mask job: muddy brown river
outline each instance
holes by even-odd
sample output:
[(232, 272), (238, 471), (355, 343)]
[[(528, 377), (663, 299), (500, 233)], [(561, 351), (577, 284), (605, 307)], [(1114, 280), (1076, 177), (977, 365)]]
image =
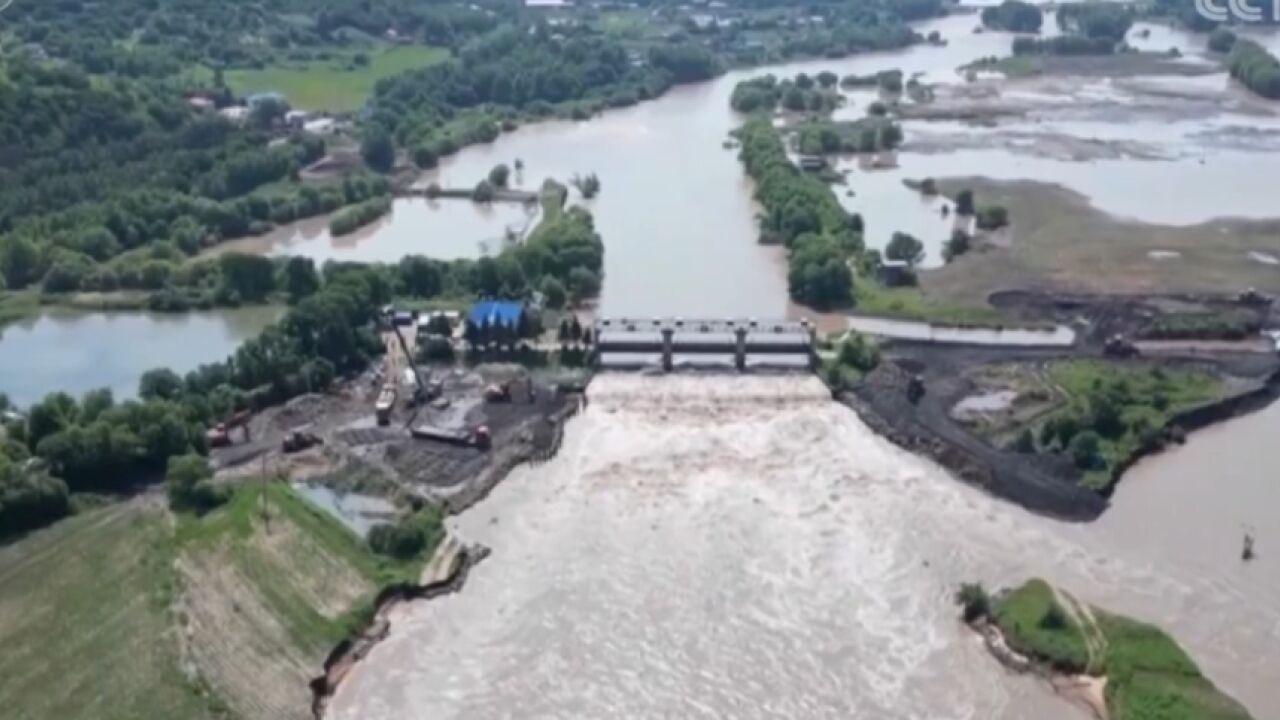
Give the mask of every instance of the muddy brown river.
[[(901, 451), (875, 435), (811, 377), (656, 377), (605, 375), (593, 382), (588, 411), (570, 423), (560, 455), (544, 466), (519, 469), (483, 503), (454, 520), (456, 533), (493, 549), (457, 595), (400, 608), (389, 635), (340, 686), (326, 717), (347, 720), (431, 718), (966, 718), (971, 720), (1084, 717), (1037, 681), (1006, 673), (959, 622), (949, 598), (959, 582), (978, 579), (993, 587), (1040, 575), (1063, 585), (1090, 601), (1160, 623), (1188, 647), (1211, 678), (1262, 718), (1280, 717), (1280, 692), (1273, 683), (1280, 660), (1280, 558), (1275, 483), (1257, 465), (1243, 461), (1229, 476), (1216, 468), (1223, 440), (1238, 450), (1255, 448), (1269, 435), (1246, 424), (1261, 418), (1275, 428), (1280, 410), (1228, 425), (1138, 469), (1102, 522), (1079, 526), (1045, 520), (962, 485), (933, 464)], [(1255, 524), (1263, 557), (1248, 567), (1238, 561), (1239, 522)]]

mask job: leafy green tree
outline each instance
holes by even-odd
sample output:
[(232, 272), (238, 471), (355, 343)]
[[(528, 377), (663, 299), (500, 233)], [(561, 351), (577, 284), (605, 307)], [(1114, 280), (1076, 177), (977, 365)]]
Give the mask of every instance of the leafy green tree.
[(377, 172), (386, 173), (391, 171), (395, 163), (396, 148), (390, 133), (380, 125), (374, 125), (366, 130), (361, 147), (361, 155), (368, 167)]
[(1038, 33), (1041, 28), (1043, 17), (1041, 10), (1038, 6), (1019, 0), (1004, 0), (1000, 5), (985, 8), (980, 15), (983, 25), (990, 29), (1005, 30), (1013, 32), (1030, 33)]
[(142, 376), (139, 383), (139, 396), (145, 399), (154, 399), (173, 400), (181, 396), (185, 387), (183, 379), (170, 369), (164, 368), (159, 368), (145, 372)]
[(205, 457), (194, 454), (188, 454), (169, 458), (165, 479), (170, 507), (175, 510), (189, 510), (198, 513), (204, 513), (226, 502), (230, 497), (230, 489), (214, 485), (212, 478), (212, 472)]
[(291, 303), (295, 303), (316, 293), (320, 287), (320, 278), (315, 266), (314, 261), (309, 258), (298, 256), (292, 256), (284, 263), (282, 285)]
[(49, 395), (29, 408), (27, 416), (27, 435), (29, 447), (33, 450), (42, 439), (73, 425), (78, 417), (79, 409), (75, 399), (65, 393), (57, 392)]
[(951, 236), (944, 247), (943, 252), (944, 260), (949, 263), (960, 256), (965, 254), (971, 249), (972, 239), (968, 233), (958, 228), (953, 230)]
[(264, 300), (275, 288), (275, 270), (273, 262), (268, 258), (250, 254), (230, 252), (219, 256), (218, 261), (221, 274), (222, 285), (243, 300), (253, 302)]
[(494, 186), (488, 179), (479, 182), (472, 193), (472, 200), (478, 203), (491, 203), (495, 199), (496, 193)]
[(1211, 51), (1225, 54), (1231, 52), (1238, 37), (1230, 30), (1223, 27), (1218, 27), (1210, 35), (1208, 41), (1208, 46)]
[(1070, 441), (1069, 452), (1076, 466), (1085, 470), (1097, 469), (1103, 462), (1100, 454), (1101, 450), (1101, 440), (1098, 434), (1091, 430), (1086, 430), (1075, 435)]
[(541, 283), (540, 290), (543, 296), (546, 307), (553, 309), (558, 309), (563, 308), (566, 302), (568, 293), (563, 283), (553, 276), (548, 275), (543, 278)]
[(961, 189), (956, 197), (956, 213), (963, 217), (968, 217), (974, 215), (975, 211), (974, 195), (972, 191), (968, 189)]
[(510, 168), (505, 164), (499, 164), (492, 168), (488, 175), (488, 182), (495, 188), (507, 188), (510, 176)]
[(985, 206), (978, 209), (976, 223), (978, 228), (985, 230), (995, 230), (1006, 226), (1009, 221), (1009, 216), (1008, 209), (1002, 206), (996, 206)]
[(962, 607), (963, 620), (970, 624), (990, 616), (991, 610), (991, 604), (989, 595), (983, 586), (977, 583), (966, 583), (961, 585), (955, 596), (956, 603)]
[(576, 303), (598, 295), (601, 287), (601, 280), (597, 273), (586, 267), (579, 266), (571, 269), (568, 276), (567, 286), (570, 295)]
[(909, 234), (900, 232), (894, 232), (884, 254), (890, 259), (902, 261), (914, 266), (924, 258), (924, 245), (920, 240)]

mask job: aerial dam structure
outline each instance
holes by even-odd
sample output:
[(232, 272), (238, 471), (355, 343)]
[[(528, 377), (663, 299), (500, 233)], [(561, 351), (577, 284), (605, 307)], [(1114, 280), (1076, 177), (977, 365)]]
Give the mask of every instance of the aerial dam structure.
[(816, 332), (810, 321), (656, 318), (599, 318), (592, 324), (600, 367), (614, 369), (636, 369), (658, 365), (667, 372), (682, 366), (733, 366), (741, 372), (753, 367), (813, 368), (816, 361)]

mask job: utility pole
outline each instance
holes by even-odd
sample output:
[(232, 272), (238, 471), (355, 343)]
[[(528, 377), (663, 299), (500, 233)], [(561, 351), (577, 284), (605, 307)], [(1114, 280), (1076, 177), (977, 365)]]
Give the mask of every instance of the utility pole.
[(266, 456), (264, 452), (261, 464), (261, 490), (260, 494), (261, 502), (261, 512), (262, 518), (266, 532), (270, 535), (270, 528), (267, 493), (268, 491), (268, 480), (266, 464)]

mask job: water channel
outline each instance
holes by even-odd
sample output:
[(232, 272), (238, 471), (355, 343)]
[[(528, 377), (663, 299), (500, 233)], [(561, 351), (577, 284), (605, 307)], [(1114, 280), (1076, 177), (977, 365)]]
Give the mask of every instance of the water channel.
[(460, 594), (401, 607), (391, 619), (391, 634), (342, 683), (327, 715), (332, 719), (555, 717), (1084, 719), (1037, 681), (1004, 672), (958, 621), (949, 597), (959, 582), (978, 579), (992, 587), (1042, 575), (1089, 601), (1163, 625), (1185, 645), (1213, 680), (1246, 704), (1258, 719), (1280, 716), (1274, 669), (1280, 666), (1280, 563), (1272, 550), (1249, 566), (1238, 561), (1241, 522), (1253, 525), (1261, 547), (1280, 547), (1275, 478), (1257, 462), (1280, 419), (1280, 407), (1196, 437), (1187, 447), (1139, 465), (1101, 521), (1086, 526), (1049, 521), (983, 495), (927, 461), (902, 451), (875, 435), (814, 378), (603, 375), (592, 384), (589, 409), (570, 423), (561, 453), (546, 465), (518, 469), (483, 503), (452, 521), (462, 537), (493, 548)]

